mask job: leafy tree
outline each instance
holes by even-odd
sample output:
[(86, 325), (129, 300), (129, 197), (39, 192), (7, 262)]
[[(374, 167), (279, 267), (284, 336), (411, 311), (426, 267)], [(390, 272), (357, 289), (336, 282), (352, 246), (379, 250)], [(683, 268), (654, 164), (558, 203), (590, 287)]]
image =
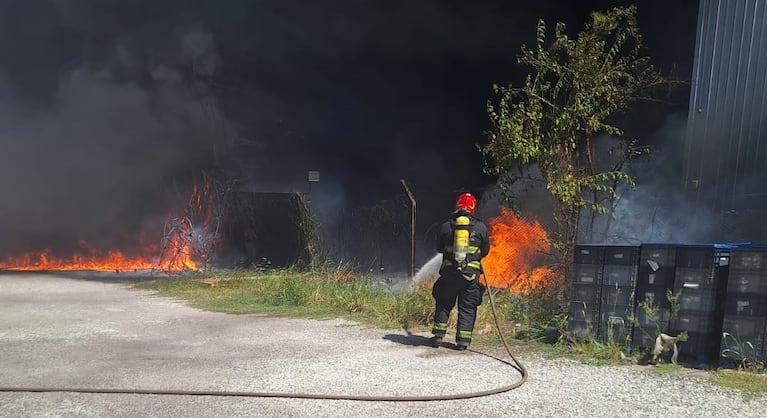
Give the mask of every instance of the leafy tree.
[[(668, 85), (642, 52), (642, 39), (637, 23), (635, 6), (592, 12), (584, 29), (574, 38), (569, 37), (562, 22), (555, 26), (553, 39), (547, 41), (547, 27), (541, 19), (537, 26), (537, 40), (534, 48), (522, 47), (518, 62), (532, 69), (521, 87), (493, 85), (498, 102), (488, 101), (487, 110), (492, 126), (486, 134), (488, 142), (480, 147), (487, 160), (485, 172), (501, 176), (502, 188), (519, 177), (508, 174), (525, 167), (536, 166), (541, 179), (560, 206), (555, 216), (558, 228), (551, 243), (566, 254), (575, 242), (580, 214), (585, 207), (595, 214), (606, 214), (617, 195), (616, 189), (622, 184), (634, 187), (634, 179), (623, 170), (625, 161), (648, 150), (622, 141), (623, 130), (615, 124), (615, 116), (628, 109), (633, 102), (651, 98), (657, 87)], [(603, 134), (615, 138), (614, 162), (607, 167), (600, 163), (595, 147), (594, 137)]]

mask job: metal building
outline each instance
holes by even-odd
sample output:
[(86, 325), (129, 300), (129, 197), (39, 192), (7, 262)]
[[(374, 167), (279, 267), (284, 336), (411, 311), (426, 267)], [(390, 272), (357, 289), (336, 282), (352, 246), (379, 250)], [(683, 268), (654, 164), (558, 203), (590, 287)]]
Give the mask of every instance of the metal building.
[(683, 185), (696, 202), (723, 214), (759, 210), (767, 212), (767, 113), (767, 0), (700, 0), (687, 129), (684, 148)]

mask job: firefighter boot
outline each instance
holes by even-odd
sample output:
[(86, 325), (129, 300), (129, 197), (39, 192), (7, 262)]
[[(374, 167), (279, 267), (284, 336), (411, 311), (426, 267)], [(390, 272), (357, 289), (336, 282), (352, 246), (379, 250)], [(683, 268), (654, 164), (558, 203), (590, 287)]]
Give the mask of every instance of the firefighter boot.
[(441, 346), (443, 338), (439, 336), (434, 336), (430, 338), (430, 342), (433, 347), (437, 348)]

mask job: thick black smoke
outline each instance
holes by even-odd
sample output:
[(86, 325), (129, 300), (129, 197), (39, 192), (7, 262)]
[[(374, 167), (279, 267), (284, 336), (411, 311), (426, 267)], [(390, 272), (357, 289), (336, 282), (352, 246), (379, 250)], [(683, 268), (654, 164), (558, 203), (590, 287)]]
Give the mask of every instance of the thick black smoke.
[[(62, 8), (42, 8), (42, 22), (28, 18), (28, 33), (14, 33), (19, 49), (8, 44), (15, 38), (4, 33), (4, 65), (0, 69), (0, 138), (2, 142), (0, 186), (4, 198), (0, 214), (1, 250), (6, 253), (47, 248), (62, 249), (76, 247), (80, 239), (100, 248), (137, 244), (143, 237), (154, 242), (161, 235), (162, 221), (174, 203), (172, 186), (180, 183), (174, 177), (209, 163), (216, 145), (220, 148), (231, 139), (227, 120), (217, 110), (216, 99), (200, 80), (212, 77), (220, 62), (212, 36), (203, 30), (184, 28), (169, 31), (152, 55), (130, 37), (107, 42), (98, 54), (84, 53), (70, 57), (72, 65), (66, 66), (44, 55), (57, 53), (56, 27), (69, 21), (68, 2), (61, 2)], [(34, 17), (17, 10), (21, 17)]]
[[(335, 214), (403, 195), (399, 180), (405, 178), (419, 201), (419, 236), (424, 238), (451, 208), (455, 194), (466, 189), (479, 193), (495, 181), (482, 172), (483, 160), (475, 148), (488, 124), (485, 109), (492, 83), (520, 82), (522, 74), (515, 61), (521, 44), (534, 42), (536, 20), (563, 21), (578, 29), (590, 10), (630, 3), (626, 1), (561, 2), (542, 1), (522, 6), (514, 2), (403, 1), (388, 0), (317, 2), (290, 0), (179, 1), (0, 0), (0, 189), (5, 199), (0, 211), (0, 252), (41, 248), (82, 239), (105, 244), (151, 229), (168, 213), (169, 185), (215, 160), (246, 189), (260, 191), (308, 191), (307, 170), (321, 170), (321, 182), (312, 185), (311, 196), (318, 213)], [(695, 1), (669, 6), (659, 0), (640, 3), (641, 26), (648, 29), (648, 44), (670, 64), (691, 61)], [(685, 33), (670, 40), (667, 33)]]

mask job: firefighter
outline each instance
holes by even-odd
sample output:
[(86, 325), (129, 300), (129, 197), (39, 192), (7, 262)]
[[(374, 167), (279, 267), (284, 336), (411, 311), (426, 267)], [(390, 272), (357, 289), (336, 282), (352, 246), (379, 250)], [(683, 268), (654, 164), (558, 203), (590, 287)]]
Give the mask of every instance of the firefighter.
[(455, 209), (450, 218), (442, 224), (437, 239), (437, 251), (443, 254), (443, 261), (432, 292), (436, 304), (431, 342), (436, 347), (440, 346), (446, 334), (449, 314), (458, 301), (458, 319), (456, 337), (456, 345), (458, 350), (466, 350), (471, 343), (477, 308), (481, 304), (485, 288), (480, 283), (479, 277), (481, 272), (480, 260), (488, 254), (490, 246), (487, 226), (475, 216), (477, 200), (471, 193), (464, 193), (457, 197)]

